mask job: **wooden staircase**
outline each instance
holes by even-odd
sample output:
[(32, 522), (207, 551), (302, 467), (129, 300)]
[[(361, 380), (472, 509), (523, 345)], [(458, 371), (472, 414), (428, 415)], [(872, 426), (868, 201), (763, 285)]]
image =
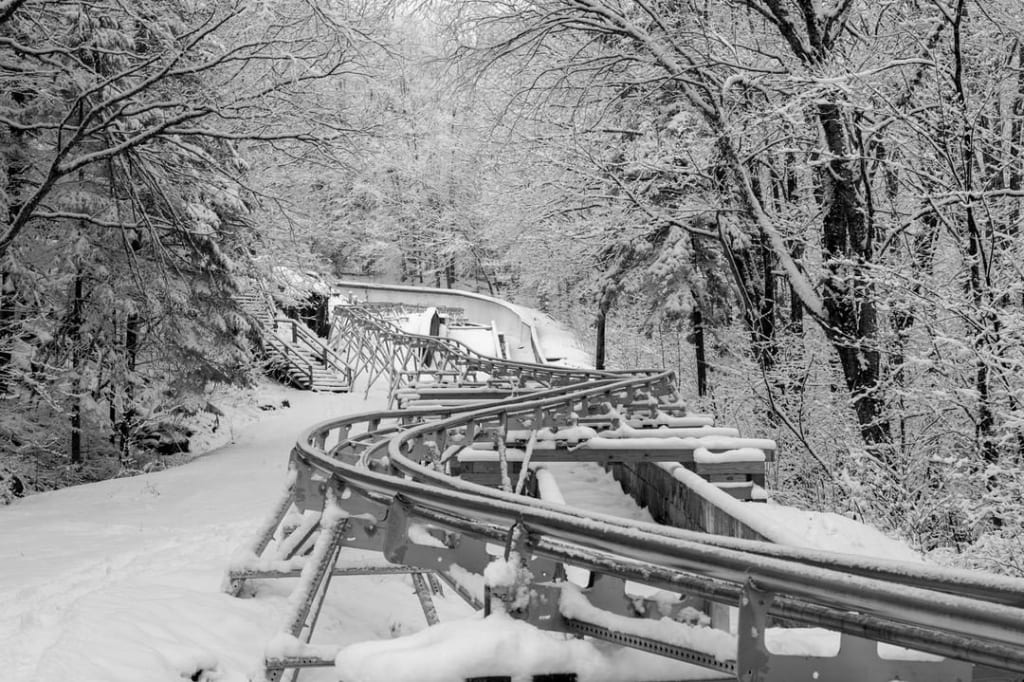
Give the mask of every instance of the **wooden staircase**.
[(288, 318), (278, 316), (271, 300), (261, 293), (246, 292), (235, 295), (235, 299), (241, 309), (257, 322), (261, 349), (268, 362), (268, 368), (272, 373), (296, 387), (304, 390), (342, 392), (351, 390), (352, 372), (342, 358), (302, 323)]

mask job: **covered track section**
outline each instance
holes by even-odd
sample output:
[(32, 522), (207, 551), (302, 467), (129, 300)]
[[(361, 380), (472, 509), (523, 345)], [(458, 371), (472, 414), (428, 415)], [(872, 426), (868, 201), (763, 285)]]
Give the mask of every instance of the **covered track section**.
[[(289, 580), (295, 583), (284, 630), (267, 650), (264, 673), (271, 681), (311, 666), (334, 666), (338, 647), (312, 640), (318, 615), (331, 587), (348, 574), (408, 572), (428, 624), (438, 622), (434, 599), (447, 588), (487, 614), (498, 610), (543, 629), (603, 640), (687, 662), (695, 671), (685, 679), (765, 681), (826, 680), (846, 682), (1024, 680), (1024, 580), (795, 547), (776, 527), (762, 522), (765, 468), (776, 456), (772, 440), (741, 437), (734, 428), (715, 426), (710, 416), (689, 414), (677, 398), (673, 373), (647, 370), (626, 374), (486, 357), (453, 340), (403, 332), (366, 298), (337, 308), (332, 344), (364, 382), (388, 381), (388, 409), (337, 418), (308, 428), (291, 451), (289, 480), (271, 515), (229, 568), (225, 590), (240, 596), (249, 581)], [(595, 462), (612, 471), (637, 498), (658, 497), (672, 525), (631, 521), (564, 505), (549, 462)], [(818, 629), (830, 631), (839, 651), (824, 655), (805, 644)], [(348, 562), (353, 550), (369, 550), (378, 562)], [(549, 679), (575, 679), (574, 671), (551, 670)], [(768, 648), (768, 637), (790, 646)]]

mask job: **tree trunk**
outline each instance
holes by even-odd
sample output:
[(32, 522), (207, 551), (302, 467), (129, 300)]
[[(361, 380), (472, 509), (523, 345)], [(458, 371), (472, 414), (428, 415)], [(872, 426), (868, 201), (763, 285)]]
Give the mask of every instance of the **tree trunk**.
[[(975, 183), (978, 146), (975, 140), (974, 118), (968, 107), (967, 90), (964, 81), (964, 61), (962, 45), (963, 20), (967, 18), (967, 4), (961, 0), (952, 19), (954, 59), (953, 85), (956, 91), (960, 117), (959, 146), (963, 188), (967, 193), (964, 219), (967, 235), (968, 289), (977, 319), (974, 345), (978, 359), (975, 368), (974, 385), (978, 398), (976, 433), (984, 461), (990, 464), (999, 458), (994, 438), (994, 420), (988, 355), (997, 355), (998, 320), (992, 308), (993, 290), (989, 267), (994, 253), (985, 254), (985, 244), (991, 241), (991, 225), (984, 235), (974, 207), (976, 186), (987, 182), (990, 178), (982, 177), (980, 183)], [(983, 159), (980, 171), (984, 176), (986, 171)]]
[(705, 348), (704, 326), (702, 313), (699, 308), (695, 307), (691, 314), (691, 319), (693, 331), (693, 342), (695, 354), (697, 385), (698, 397), (705, 397), (707, 394), (707, 370)]
[(764, 242), (758, 248), (759, 254), (751, 254), (749, 250), (739, 254), (730, 254), (730, 263), (734, 271), (734, 279), (740, 291), (746, 325), (750, 335), (752, 352), (762, 370), (768, 372), (774, 368), (775, 358), (774, 299), (768, 300), (770, 292), (762, 291), (762, 286), (774, 286), (773, 274), (769, 272), (761, 273), (763, 277), (758, 277), (758, 266), (768, 263), (768, 258), (763, 252)]
[[(13, 224), (22, 207), (21, 190), (26, 184), (31, 168), (30, 156), (26, 149), (30, 142), (26, 133), (16, 128), (9, 132), (8, 148), (5, 152), (7, 164), (5, 172), (7, 182), (0, 190), (4, 192), (9, 202), (6, 219), (8, 225)], [(10, 382), (10, 369), (14, 336), (16, 289), (13, 279), (3, 261), (5, 257), (0, 256), (0, 393), (7, 393)], [(35, 96), (31, 93), (16, 90), (10, 93), (10, 98), (17, 107), (26, 107)]]
[[(1016, 54), (1016, 66), (1018, 70), (1016, 89), (1010, 109), (1010, 119), (1008, 149), (1008, 174), (1007, 185), (1012, 194), (1019, 194), (1024, 184), (1024, 136), (1024, 40), (1018, 44)], [(1021, 207), (1022, 199), (1018, 197), (1012, 200), (1012, 205), (1006, 228), (1007, 235), (1011, 240), (1019, 235), (1022, 215)]]
[[(119, 454), (122, 465), (127, 464), (130, 458), (131, 437), (134, 426), (136, 412), (134, 402), (134, 386), (129, 378), (124, 387), (123, 400), (123, 412), (119, 428)], [(130, 313), (127, 318), (125, 332), (124, 346), (126, 373), (129, 377), (134, 374), (137, 361), (140, 319), (136, 313)]]
[(453, 287), (456, 281), (456, 268), (454, 258), (450, 258), (446, 261), (445, 268), (445, 278), (446, 282), (445, 287), (449, 289)]
[(774, 368), (777, 360), (777, 355), (775, 313), (776, 309), (775, 262), (771, 248), (766, 238), (762, 235), (760, 249), (763, 280), (763, 288), (758, 319), (758, 332), (762, 356), (762, 365), (767, 372)]
[(979, 316), (978, 324), (979, 329), (975, 334), (974, 344), (978, 357), (975, 370), (975, 388), (978, 398), (978, 416), (976, 424), (976, 437), (979, 442), (984, 462), (993, 463), (999, 459), (993, 432), (995, 423), (990, 384), (989, 356), (999, 352), (995, 349), (998, 322), (991, 308), (991, 287), (983, 271), (982, 261), (984, 257), (982, 241), (985, 237), (981, 233), (973, 207), (969, 202), (966, 211), (966, 220), (968, 232), (969, 286), (972, 302)]
[[(788, 330), (793, 334), (798, 335), (802, 335), (804, 330), (803, 322), (804, 314), (804, 307), (797, 293), (791, 283), (789, 287), (789, 311)], [(800, 242), (794, 242), (791, 248), (791, 252), (795, 261), (799, 263), (803, 256), (805, 245)]]
[(10, 379), (10, 369), (12, 357), (12, 345), (14, 338), (15, 300), (15, 290), (13, 279), (6, 271), (0, 270), (0, 394), (5, 394), (9, 391)]
[(871, 262), (873, 254), (873, 235), (858, 188), (861, 181), (859, 166), (849, 150), (846, 128), (839, 105), (834, 102), (819, 103), (818, 112), (831, 158), (822, 177), (830, 203), (822, 224), (823, 253), (828, 274), (822, 289), (822, 299), (831, 320), (825, 331), (837, 351), (864, 441), (870, 452), (881, 459), (888, 460), (891, 429), (885, 414), (885, 403), (880, 387), (882, 360), (876, 342), (878, 333), (877, 312), (874, 289), (865, 271), (865, 265)]
[[(897, 405), (899, 417), (898, 422), (900, 451), (905, 452), (907, 447), (906, 428), (906, 411), (903, 397), (905, 382), (904, 368), (906, 351), (910, 338), (910, 331), (914, 325), (917, 317), (913, 308), (909, 306), (896, 306), (890, 315), (891, 325), (895, 334), (895, 345), (891, 360), (892, 380), (898, 391)], [(939, 217), (934, 211), (928, 211), (921, 217), (922, 229), (913, 239), (911, 257), (912, 270), (915, 276), (910, 290), (916, 297), (921, 291), (924, 277), (931, 274), (933, 270), (936, 242), (940, 226)]]
[(72, 384), (70, 428), (70, 462), (76, 465), (82, 463), (81, 430), (82, 425), (81, 412), (82, 374), (81, 369), (82, 355), (81, 340), (83, 284), (83, 275), (80, 266), (74, 280), (73, 295), (69, 329), (69, 338), (72, 345), (71, 350), (72, 369), (74, 374)]
[(606, 350), (606, 319), (611, 303), (610, 298), (606, 295), (602, 295), (599, 305), (596, 322), (596, 339), (595, 362), (595, 368), (599, 370), (605, 370)]

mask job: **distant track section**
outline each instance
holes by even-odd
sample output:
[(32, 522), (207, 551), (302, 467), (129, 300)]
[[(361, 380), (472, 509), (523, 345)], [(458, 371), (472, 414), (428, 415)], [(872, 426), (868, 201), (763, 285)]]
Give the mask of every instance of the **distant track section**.
[[(338, 308), (331, 338), (334, 349), (366, 383), (388, 379), (389, 409), (330, 420), (304, 431), (291, 454), (288, 486), (268, 520), (229, 568), (226, 590), (239, 595), (248, 579), (297, 579), (286, 630), (265, 660), (267, 679), (278, 680), (285, 670), (332, 664), (335, 651), (308, 644), (332, 578), (357, 573), (409, 572), (428, 623), (437, 622), (432, 600), (446, 584), (475, 608), (502, 610), (545, 629), (598, 638), (689, 662), (707, 670), (705, 679), (873, 681), (1019, 680), (1024, 669), (1024, 580), (794, 548), (782, 531), (760, 521), (756, 499), (763, 499), (764, 467), (776, 454), (773, 441), (740, 437), (734, 429), (714, 426), (709, 416), (688, 414), (676, 395), (673, 373), (645, 370), (630, 374), (503, 360), (484, 356), (451, 339), (403, 333), (374, 308), (379, 295), (412, 295), (406, 288), (362, 286), (357, 302)], [(559, 498), (543, 468), (545, 462), (582, 460), (635, 474), (631, 486), (643, 486), (645, 466), (667, 474), (673, 485), (660, 484), (646, 494), (670, 496), (684, 528), (629, 521), (541, 500)], [(800, 640), (806, 625), (841, 633), (838, 656), (785, 655), (769, 652), (764, 635), (771, 627), (776, 638)], [(919, 655), (879, 656), (876, 641), (947, 657), (926, 661)], [(346, 566), (345, 549), (374, 550), (381, 558), (379, 565)], [(629, 593), (627, 580), (678, 595), (669, 602)], [(582, 571), (586, 580), (567, 580)]]
[(335, 287), (343, 295), (370, 306), (389, 305), (415, 305), (461, 311), (466, 318), (479, 322), (493, 323), (506, 337), (510, 360), (543, 364), (559, 364), (585, 368), (593, 365), (592, 355), (581, 345), (573, 332), (562, 324), (541, 312), (513, 304), (495, 297), (466, 291), (384, 284), (371, 284), (352, 281), (341, 281)]

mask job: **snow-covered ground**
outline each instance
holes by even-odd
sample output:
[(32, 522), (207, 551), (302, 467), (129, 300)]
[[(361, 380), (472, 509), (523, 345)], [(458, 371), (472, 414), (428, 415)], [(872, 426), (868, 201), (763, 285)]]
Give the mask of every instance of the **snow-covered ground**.
[[(243, 426), (247, 414), (233, 411), (235, 441), (180, 467), (131, 478), (118, 479), (32, 496), (0, 509), (0, 669), (14, 682), (180, 682), (183, 678), (239, 682), (258, 675), (266, 644), (281, 630), (291, 581), (251, 581), (257, 594), (253, 598), (235, 599), (219, 591), (234, 550), (249, 537), (279, 494), (285, 478), (288, 453), (300, 428), (332, 416), (380, 408), (385, 394), (375, 388), (364, 402), (361, 393), (342, 395), (318, 394), (281, 389), (260, 396), (267, 405), (289, 400), (291, 408), (251, 413), (263, 420)], [(443, 625), (397, 643), (403, 652), (399, 669), (394, 655), (377, 655), (381, 643), (345, 649), (339, 661), (344, 680), (457, 680), (466, 675), (548, 672), (561, 667), (583, 673), (580, 680), (677, 679), (692, 668), (660, 657), (541, 632), (499, 614), (484, 621), (450, 593), (436, 602)], [(426, 625), (407, 575), (336, 578), (313, 642), (340, 645), (387, 640), (424, 630)], [(339, 670), (310, 669), (301, 673), (303, 681), (338, 680)]]
[[(236, 413), (234, 442), (180, 467), (131, 478), (116, 479), (32, 496), (0, 509), (0, 667), (6, 679), (20, 681), (181, 681), (201, 670), (217, 670), (203, 679), (247, 680), (262, 658), (264, 644), (279, 629), (286, 593), (272, 585), (257, 599), (233, 599), (219, 590), (231, 553), (252, 531), (281, 491), (291, 444), (302, 427), (333, 415), (366, 409), (361, 395), (316, 394), (280, 389), (276, 397), (289, 400), (292, 407), (259, 414), (263, 420), (244, 426)], [(368, 605), (356, 602), (350, 615), (352, 623), (378, 617)], [(418, 626), (396, 612), (392, 628)], [(384, 624), (375, 631), (387, 637), (391, 625)], [(374, 637), (374, 630), (367, 629), (363, 637)]]
[[(383, 407), (383, 389), (339, 395), (309, 393), (265, 385), (241, 401), (222, 396), (225, 411), (217, 437), (234, 440), (183, 466), (132, 478), (118, 479), (32, 496), (0, 509), (0, 671), (16, 682), (213, 680), (239, 682), (258, 676), (266, 644), (280, 631), (292, 581), (251, 581), (256, 595), (238, 600), (219, 591), (232, 555), (265, 516), (283, 487), (289, 449), (301, 428), (333, 416)], [(541, 631), (499, 614), (483, 619), (450, 593), (436, 601), (442, 624), (428, 630), (408, 576), (338, 577), (319, 621), (313, 643), (341, 646), (338, 669), (304, 670), (302, 680), (389, 681), (460, 680), (468, 676), (574, 671), (584, 680), (707, 679), (715, 675), (665, 658)], [(594, 464), (548, 464), (568, 504), (645, 521), (650, 516), (620, 492), (612, 477)], [(813, 515), (779, 508), (774, 515), (785, 525), (802, 524), (802, 535), (822, 541), (841, 536), (848, 545), (855, 531), (834, 515)], [(860, 534), (865, 554), (883, 540)], [(263, 412), (256, 405), (280, 405), (286, 399), (291, 407)], [(359, 564), (368, 558), (353, 552), (341, 559)]]

